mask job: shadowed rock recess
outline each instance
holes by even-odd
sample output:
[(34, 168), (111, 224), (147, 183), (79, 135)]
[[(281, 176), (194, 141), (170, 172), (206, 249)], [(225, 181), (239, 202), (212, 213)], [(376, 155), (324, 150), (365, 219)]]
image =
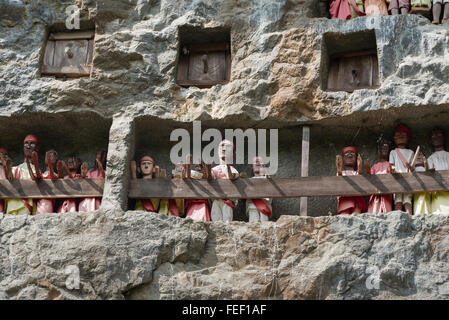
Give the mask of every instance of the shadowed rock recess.
[[(429, 20), (416, 15), (370, 16), (348, 20), (328, 19), (324, 3), (316, 0), (7, 0), (0, 2), (0, 143), (10, 151), (15, 164), (21, 160), (20, 143), (28, 131), (37, 132), (46, 148), (56, 141), (61, 155), (79, 154), (92, 164), (96, 149), (108, 149), (108, 165), (102, 207), (94, 213), (46, 214), (35, 216), (9, 216), (0, 214), (0, 299), (449, 299), (449, 219), (447, 215), (412, 216), (399, 212), (378, 215), (322, 216), (335, 211), (335, 199), (309, 199), (309, 217), (298, 217), (299, 199), (277, 200), (273, 203), (275, 221), (261, 224), (238, 221), (229, 224), (200, 222), (128, 210), (129, 161), (150, 149), (160, 151), (157, 159), (169, 171), (169, 128), (190, 126), (193, 120), (201, 120), (206, 128), (280, 128), (280, 169), (277, 177), (299, 176), (301, 125), (311, 125), (310, 175), (335, 175), (335, 157), (345, 145), (354, 144), (372, 164), (376, 159), (375, 139), (383, 133), (390, 138), (396, 122), (403, 121), (413, 129), (411, 148), (430, 143), (428, 134), (433, 126), (447, 127), (449, 119), (449, 25), (432, 25)], [(41, 76), (45, 45), (50, 32), (63, 31), (67, 7), (74, 4), (81, 8), (81, 29), (95, 29), (92, 72), (88, 78), (67, 79)], [(206, 39), (219, 32), (219, 38), (230, 39), (231, 63), (230, 82), (206, 89), (180, 87), (176, 82), (180, 41), (193, 41), (198, 30)], [(326, 90), (330, 56), (347, 50), (377, 50), (380, 84), (377, 88), (334, 92)], [(79, 269), (79, 282), (71, 282)], [(240, 209), (239, 220), (245, 220)]]

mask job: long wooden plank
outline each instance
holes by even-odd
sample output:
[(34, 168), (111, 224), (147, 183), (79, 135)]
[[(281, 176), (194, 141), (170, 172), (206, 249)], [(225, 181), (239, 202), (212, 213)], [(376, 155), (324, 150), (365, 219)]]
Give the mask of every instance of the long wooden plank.
[[(302, 148), (301, 171), (301, 177), (307, 177), (308, 175), (309, 163), (309, 151), (310, 131), (310, 127), (306, 126), (303, 127), (302, 138)], [(300, 202), (300, 215), (303, 216), (307, 216), (307, 197), (301, 197)]]
[(93, 39), (96, 31), (90, 30), (86, 31), (68, 32), (65, 32), (51, 33), (49, 37), (50, 40), (68, 40), (89, 39)]
[(449, 191), (449, 171), (438, 171), (433, 173), (429, 172), (416, 173), (346, 176), (323, 176), (263, 179), (238, 179), (234, 181), (222, 179), (209, 181), (205, 180), (157, 179), (148, 180), (138, 179), (131, 180), (129, 187), (129, 197), (139, 199), (152, 197), (157, 198), (200, 198), (209, 199), (232, 198), (286, 198), (309, 197), (349, 196), (396, 193), (405, 193), (439, 191)]
[(41, 180), (37, 183), (31, 180), (15, 180), (11, 182), (7, 180), (0, 180), (0, 199), (23, 198), (75, 198), (98, 197), (102, 197), (104, 184), (104, 179), (97, 178), (95, 179), (68, 179), (46, 180)]

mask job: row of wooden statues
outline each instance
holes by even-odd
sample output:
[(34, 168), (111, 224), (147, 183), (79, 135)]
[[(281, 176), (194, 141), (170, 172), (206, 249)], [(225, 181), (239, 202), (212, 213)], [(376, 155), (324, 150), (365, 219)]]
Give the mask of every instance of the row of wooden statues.
[[(377, 14), (388, 15), (389, 11), (392, 15), (403, 14), (407, 14), (410, 12), (410, 8), (426, 8), (430, 9), (432, 6), (432, 0), (331, 0), (329, 13), (330, 11), (331, 18), (338, 18), (346, 20), (360, 16)], [(441, 21), (442, 24), (446, 23), (449, 19), (449, 0), (433, 0), (433, 10), (432, 8), (433, 19), (432, 24), (439, 24), (442, 11), (443, 9), (443, 17)]]
[[(449, 170), (449, 152), (445, 151), (445, 143), (444, 132), (440, 129), (433, 129), (431, 136), (431, 143), (434, 149), (434, 153), (427, 159), (418, 146), (416, 153), (407, 148), (411, 130), (402, 124), (397, 127), (393, 138), (396, 148), (391, 151), (391, 142), (382, 138), (378, 145), (378, 157), (379, 161), (371, 167), (369, 163), (365, 162), (365, 174), (381, 174), (414, 172), (440, 170)], [(370, 196), (368, 207), (367, 207), (363, 196), (343, 197), (338, 197), (337, 209), (339, 214), (346, 214), (370, 212), (371, 213), (382, 213), (394, 210), (404, 210), (410, 214), (449, 213), (449, 192), (423, 192), (414, 194), (374, 195)], [(355, 147), (345, 147), (342, 151), (342, 156), (338, 155), (336, 160), (337, 170), (337, 175), (343, 176), (363, 174), (362, 159)]]
[[(24, 138), (23, 144), (24, 162), (16, 166), (13, 166), (6, 149), (0, 147), (0, 179), (7, 179), (11, 181), (16, 179), (21, 180), (60, 179), (101, 178), (105, 178), (106, 162), (106, 151), (98, 151), (96, 158), (96, 170), (88, 170), (87, 162), (81, 165), (81, 160), (76, 157), (72, 157), (67, 160), (67, 163), (58, 159), (58, 153), (54, 150), (50, 150), (46, 152), (45, 157), (46, 170), (42, 173), (38, 161), (39, 139), (36, 135), (30, 134)], [(87, 212), (98, 210), (101, 203), (101, 198), (87, 198), (83, 199), (66, 199), (60, 200), (58, 204), (56, 199), (12, 199), (0, 200), (0, 213), (15, 214), (28, 214), (76, 212), (80, 211)], [(64, 176), (64, 171), (68, 174)]]
[[(143, 210), (149, 212), (155, 212), (177, 216), (184, 216), (199, 221), (220, 221), (229, 222), (233, 220), (233, 211), (237, 203), (237, 199), (223, 199), (213, 200), (211, 204), (207, 199), (159, 199), (153, 198), (149, 199), (138, 200), (135, 206), (135, 210)], [(218, 151), (220, 161), (219, 165), (212, 167), (203, 163), (191, 165), (191, 159), (186, 161), (186, 164), (177, 164), (173, 172), (174, 179), (180, 178), (193, 179), (227, 179), (234, 180), (244, 176), (237, 171), (234, 167), (229, 164), (233, 158), (234, 146), (232, 142), (228, 140), (224, 140), (220, 142)], [(246, 200), (246, 212), (250, 222), (255, 221), (268, 221), (272, 213), (271, 203), (271, 199), (267, 198), (261, 199), (252, 199)], [(152, 179), (154, 173), (157, 178), (160, 174), (160, 168), (155, 163), (152, 157), (146, 155), (140, 159), (138, 169), (135, 161), (131, 162), (131, 174), (133, 179), (137, 178), (137, 171), (139, 171), (143, 179)], [(255, 157), (252, 162), (252, 170), (255, 178), (268, 178), (263, 157)], [(164, 172), (161, 176), (165, 176)]]

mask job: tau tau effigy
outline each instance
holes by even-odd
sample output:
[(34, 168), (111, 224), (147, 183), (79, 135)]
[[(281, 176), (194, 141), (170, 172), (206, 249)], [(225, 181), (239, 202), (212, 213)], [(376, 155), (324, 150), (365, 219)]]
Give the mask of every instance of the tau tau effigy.
[[(268, 221), (271, 216), (272, 212), (271, 203), (271, 199), (267, 198), (261, 199), (248, 199), (246, 202), (246, 212), (249, 218), (249, 222), (256, 221)], [(252, 169), (254, 176), (253, 178), (267, 178), (268, 174), (266, 170), (264, 159), (261, 157), (254, 157), (252, 161)]]

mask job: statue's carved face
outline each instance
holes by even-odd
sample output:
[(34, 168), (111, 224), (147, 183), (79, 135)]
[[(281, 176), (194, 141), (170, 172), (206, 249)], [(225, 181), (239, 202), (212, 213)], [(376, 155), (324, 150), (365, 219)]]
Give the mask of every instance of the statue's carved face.
[(24, 146), (23, 150), (25, 157), (29, 158), (30, 157), (31, 157), (32, 152), (35, 151), (37, 152), (39, 148), (37, 143), (33, 140), (25, 140), (24, 142)]
[(77, 169), (76, 166), (76, 159), (74, 157), (67, 159), (67, 165), (68, 169), (72, 171), (73, 169), (73, 171)]
[(0, 152), (0, 159), (4, 159), (5, 161), (9, 158), (7, 154), (1, 151)]
[(152, 175), (153, 171), (154, 164), (153, 162), (149, 160), (145, 160), (140, 163), (140, 169), (143, 176), (147, 176)]
[(395, 144), (399, 147), (399, 146), (404, 147), (408, 144), (408, 137), (407, 133), (400, 131), (396, 131), (394, 135), (394, 140)]
[(58, 155), (56, 151), (55, 150), (51, 150), (47, 152), (48, 160), (49, 160), (51, 164), (56, 165), (56, 163), (58, 159)]
[(233, 158), (233, 143), (228, 140), (224, 140), (220, 142), (219, 147), (219, 151), (218, 149), (220, 160), (225, 163), (231, 163)]
[(434, 147), (439, 147), (444, 146), (445, 140), (444, 133), (440, 130), (436, 130), (432, 132), (431, 138), (431, 142)]
[(351, 167), (355, 167), (356, 165), (357, 160), (357, 156), (355, 152), (351, 150), (347, 150), (343, 155), (343, 164), (346, 166)]
[(382, 157), (384, 158), (389, 156), (390, 148), (389, 144), (385, 142), (381, 145), (381, 147), (380, 152)]
[(252, 169), (255, 176), (265, 175), (265, 168), (264, 159), (261, 157), (255, 157), (253, 160), (253, 162)]

